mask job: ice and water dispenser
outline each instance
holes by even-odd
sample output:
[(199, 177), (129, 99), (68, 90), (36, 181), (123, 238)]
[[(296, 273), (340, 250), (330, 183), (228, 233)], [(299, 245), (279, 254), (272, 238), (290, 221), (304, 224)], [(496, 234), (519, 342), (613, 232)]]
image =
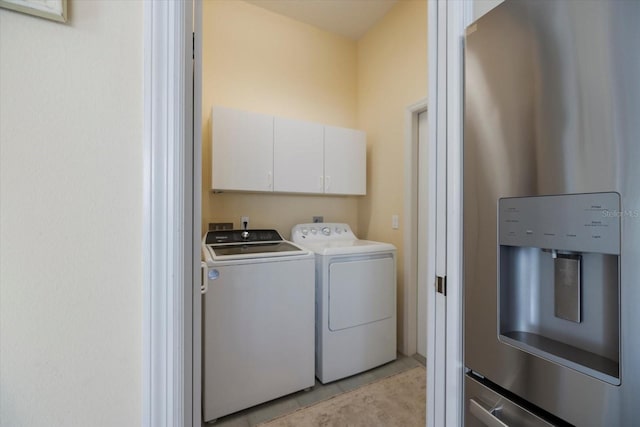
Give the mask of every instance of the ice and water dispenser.
[(620, 385), (620, 231), (620, 194), (613, 192), (546, 196), (502, 198), (498, 202), (499, 277), (498, 282), (498, 334), (501, 341), (543, 358), (615, 385)]

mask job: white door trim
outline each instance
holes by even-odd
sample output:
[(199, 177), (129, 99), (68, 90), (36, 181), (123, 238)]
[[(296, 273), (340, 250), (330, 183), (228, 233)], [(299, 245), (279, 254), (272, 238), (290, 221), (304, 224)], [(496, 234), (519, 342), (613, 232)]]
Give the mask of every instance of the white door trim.
[(447, 2), (447, 49), (447, 109), (446, 113), (447, 127), (447, 283), (446, 326), (446, 351), (447, 357), (445, 402), (446, 400), (446, 426), (458, 426), (463, 424), (464, 400), (463, 320), (464, 300), (463, 288), (462, 239), (462, 168), (463, 126), (464, 60), (463, 62), (465, 28), (472, 20), (474, 4), (472, 0), (462, 2)]
[[(443, 96), (446, 92), (446, 58), (443, 54), (442, 44), (444, 39), (442, 33), (446, 27), (442, 21), (444, 3), (436, 0), (430, 0), (428, 4), (428, 75), (429, 95), (434, 102), (428, 112), (429, 131), (429, 168), (430, 172), (429, 181), (434, 187), (433, 198), (430, 198), (430, 207), (433, 214), (429, 219), (435, 223), (437, 215), (437, 148), (438, 140), (446, 141), (446, 133), (442, 136), (446, 102), (443, 104)], [(444, 319), (439, 314), (435, 288), (427, 285), (427, 358), (426, 362), (427, 372), (427, 426), (432, 427), (445, 426), (445, 407), (443, 400), (446, 384), (443, 378), (446, 365), (443, 348), (440, 342), (436, 347), (437, 341), (441, 340), (441, 336), (438, 332)], [(429, 240), (429, 250), (435, 257), (442, 254), (436, 248), (437, 228), (434, 224), (434, 232)], [(435, 276), (436, 268), (434, 261), (434, 266), (430, 269), (428, 274)]]
[(404, 185), (405, 190), (404, 199), (404, 213), (406, 220), (406, 225), (404, 229), (404, 281), (405, 285), (403, 307), (404, 305), (404, 316), (403, 321), (404, 325), (403, 346), (400, 350), (407, 355), (413, 355), (417, 350), (417, 315), (418, 309), (417, 304), (418, 282), (418, 261), (417, 256), (420, 239), (427, 236), (419, 236), (417, 232), (418, 222), (418, 196), (417, 192), (419, 188), (418, 181), (419, 172), (418, 145), (418, 115), (427, 110), (427, 99), (425, 98), (405, 108), (405, 129), (404, 162), (405, 166)]
[(193, 291), (194, 279), (199, 277), (198, 237), (200, 224), (200, 211), (193, 208), (199, 205), (199, 166), (193, 162), (200, 145), (199, 127), (194, 137), (192, 41), (193, 25), (193, 1), (144, 1), (144, 101), (143, 236), (143, 404), (142, 423), (143, 427), (190, 426), (194, 424), (193, 398), (192, 325)]
[[(446, 149), (444, 163), (446, 170), (446, 247), (444, 270), (437, 273), (447, 276), (447, 294), (444, 298), (444, 309), (439, 308), (435, 300), (443, 297), (431, 290), (428, 295), (428, 354), (438, 356), (427, 358), (427, 426), (460, 426), (463, 422), (463, 342), (462, 237), (462, 159), (463, 91), (463, 41), (464, 29), (472, 20), (473, 0), (454, 2), (442, 2), (430, 0), (428, 4), (429, 10), (428, 36), (429, 90), (430, 98), (436, 100), (429, 110), (429, 145), (442, 144)], [(436, 343), (445, 345), (445, 349), (437, 348)], [(444, 372), (444, 379), (437, 374)]]
[(199, 286), (204, 279), (199, 268), (201, 257), (201, 242), (202, 232), (201, 228), (202, 206), (202, 73), (202, 0), (195, 0), (193, 18), (194, 37), (193, 42), (193, 173), (192, 179), (193, 209), (192, 215), (193, 219), (193, 264), (194, 268), (192, 294), (192, 332), (193, 342), (192, 365), (192, 421), (189, 425), (196, 427), (203, 426), (201, 397), (202, 393), (201, 374), (202, 364), (201, 360), (202, 352), (202, 331), (201, 294)]

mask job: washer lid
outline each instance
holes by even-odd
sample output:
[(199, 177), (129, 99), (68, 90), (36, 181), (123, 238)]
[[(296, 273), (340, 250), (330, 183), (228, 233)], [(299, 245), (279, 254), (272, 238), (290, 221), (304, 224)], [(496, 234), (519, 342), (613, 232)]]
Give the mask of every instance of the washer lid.
[(202, 243), (203, 256), (207, 262), (220, 261), (254, 259), (274, 257), (297, 256), (304, 256), (309, 255), (309, 251), (293, 243), (284, 240), (276, 230), (270, 229), (251, 229), (247, 230), (219, 230), (207, 232), (203, 238)]
[(267, 253), (269, 254), (291, 252), (298, 252), (302, 251), (300, 248), (288, 242), (275, 242), (271, 243), (249, 244), (236, 245), (238, 244), (224, 245), (210, 245), (211, 248), (215, 256), (222, 256), (258, 254), (263, 254)]
[(308, 251), (290, 242), (284, 241), (280, 242), (268, 242), (237, 244), (210, 244), (205, 246), (208, 253), (213, 261), (275, 257), (308, 255)]

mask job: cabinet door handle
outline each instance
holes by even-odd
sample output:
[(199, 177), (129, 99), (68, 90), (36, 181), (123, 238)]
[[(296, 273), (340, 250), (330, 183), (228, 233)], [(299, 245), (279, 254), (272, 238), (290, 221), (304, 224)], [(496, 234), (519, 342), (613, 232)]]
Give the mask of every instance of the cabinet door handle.
[(319, 192), (323, 190), (324, 176), (319, 176), (318, 185)]
[(501, 407), (497, 407), (489, 409), (474, 399), (470, 399), (469, 404), (469, 408), (471, 413), (481, 422), (488, 427), (509, 427), (508, 425), (496, 417), (495, 414), (501, 410)]
[(273, 185), (273, 176), (272, 172), (268, 172), (267, 175), (267, 185), (268, 189), (272, 189)]
[(331, 177), (329, 176), (325, 176), (325, 191), (329, 191), (331, 183)]

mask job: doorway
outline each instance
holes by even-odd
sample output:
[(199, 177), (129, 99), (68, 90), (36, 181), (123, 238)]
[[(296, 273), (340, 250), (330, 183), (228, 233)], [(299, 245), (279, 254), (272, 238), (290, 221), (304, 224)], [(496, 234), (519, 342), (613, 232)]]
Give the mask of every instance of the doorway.
[[(171, 275), (165, 273), (166, 284), (159, 283), (156, 276), (153, 282), (155, 288), (169, 291), (166, 296), (159, 292), (161, 300), (149, 298), (151, 286), (145, 288), (145, 297), (149, 302), (148, 313), (159, 313), (155, 318), (150, 316), (149, 327), (144, 331), (145, 339), (151, 343), (145, 357), (145, 369), (149, 372), (144, 381), (146, 390), (144, 394), (145, 408), (145, 425), (165, 425), (154, 420), (155, 413), (162, 419), (171, 418), (175, 420), (184, 417), (186, 425), (195, 425), (199, 414), (199, 396), (197, 348), (191, 346), (190, 338), (198, 336), (197, 321), (193, 329), (180, 321), (191, 317), (191, 307), (182, 307), (183, 302), (193, 301), (193, 310), (198, 309), (196, 287), (192, 301), (188, 294), (183, 298), (180, 293), (186, 291), (182, 283), (195, 284), (200, 280), (196, 277), (189, 280), (171, 282)], [(152, 40), (158, 40), (157, 49), (153, 51), (160, 64), (156, 67), (147, 66), (148, 70), (170, 70), (166, 73), (154, 73), (161, 82), (150, 86), (176, 90), (175, 82), (186, 82), (190, 69), (182, 70), (174, 64), (187, 62), (186, 58), (191, 58), (191, 29), (192, 17), (188, 3), (167, 4), (165, 9), (147, 7), (145, 14), (147, 24), (153, 23), (158, 25), (145, 25), (145, 36)], [(181, 175), (185, 180), (176, 181), (174, 193), (180, 196), (186, 193), (196, 196), (192, 200), (172, 199), (169, 205), (175, 207), (188, 202), (192, 204), (194, 230), (200, 221), (199, 214), (198, 190), (200, 183), (189, 186), (189, 176), (199, 178), (200, 144), (198, 136), (201, 130), (200, 121), (201, 71), (200, 59), (196, 54), (194, 71), (196, 86), (193, 92), (195, 109), (191, 117), (195, 139), (193, 143), (193, 170)], [(170, 112), (170, 120), (151, 120), (159, 126), (153, 128), (153, 137), (166, 136), (170, 149), (153, 164), (180, 165), (184, 157), (172, 156), (176, 148), (183, 149), (181, 140), (175, 137), (183, 128), (167, 126), (166, 123), (186, 125), (183, 120), (189, 116), (182, 110), (177, 109)], [(157, 242), (164, 242), (171, 248), (188, 252), (193, 249), (194, 258), (199, 258), (199, 233), (194, 233), (194, 245), (177, 240), (175, 236), (169, 233), (154, 237), (152, 253), (162, 254)], [(156, 34), (158, 28), (170, 34), (177, 34), (186, 29), (188, 36), (175, 41), (175, 56), (181, 55), (185, 61), (174, 61), (174, 56), (163, 56), (166, 50), (166, 42), (162, 34)], [(202, 2), (195, 0), (195, 43), (197, 52), (202, 52), (202, 43), (200, 27), (202, 15)], [(169, 185), (160, 179), (167, 174), (158, 173), (157, 180), (144, 185), (154, 195), (156, 188), (164, 189)], [(177, 225), (179, 232), (184, 217), (169, 217), (167, 221)], [(165, 264), (152, 256), (150, 263), (160, 271)], [(172, 103), (155, 100), (152, 112)], [(169, 172), (178, 175), (184, 171), (176, 167)], [(154, 369), (157, 359), (166, 369)], [(157, 154), (158, 148), (152, 145), (151, 154)], [(193, 413), (189, 411), (189, 402), (193, 403)], [(168, 208), (157, 214), (175, 211)], [(175, 22), (181, 24), (171, 27), (168, 23)], [(163, 383), (168, 387), (152, 387)], [(167, 325), (167, 319), (177, 320)], [(150, 279), (145, 279), (145, 283), (152, 283)], [(145, 223), (153, 223), (148, 218)], [(189, 363), (193, 355), (193, 365)], [(397, 145), (393, 150), (399, 152)], [(380, 101), (386, 103), (388, 98)], [(196, 188), (195, 195), (191, 190)]]
[(430, 230), (430, 220), (435, 213), (429, 210), (435, 201), (432, 197), (434, 190), (429, 186), (435, 182), (435, 177), (429, 176), (435, 172), (429, 163), (430, 155), (427, 102), (426, 98), (407, 107), (405, 114), (406, 119), (405, 140), (405, 207), (407, 227), (405, 231), (405, 277), (406, 285), (405, 304), (407, 308), (406, 331), (407, 351), (411, 354), (416, 353), (423, 362), (427, 357), (427, 302), (429, 274), (433, 275), (433, 263), (429, 256), (434, 254), (429, 239), (436, 237)]
[[(397, 100), (384, 96), (372, 97), (355, 105), (376, 104), (377, 111), (367, 112), (371, 117), (367, 123), (361, 124), (355, 113), (351, 119), (345, 115), (343, 102), (334, 97), (329, 104), (324, 101), (333, 93), (319, 90), (320, 84), (313, 86), (314, 91), (307, 91), (311, 86), (300, 83), (300, 77), (312, 74), (304, 72), (303, 55), (284, 48), (283, 57), (273, 58), (263, 44), (252, 55), (260, 54), (261, 64), (254, 64), (249, 55), (240, 56), (241, 50), (222, 33), (216, 33), (216, 39), (225, 41), (223, 46), (208, 45), (207, 29), (204, 28), (204, 67), (201, 120), (201, 130), (203, 134), (203, 215), (201, 223), (204, 231), (209, 222), (231, 222), (237, 225), (241, 216), (248, 216), (251, 228), (260, 227), (282, 229), (285, 239), (293, 223), (309, 222), (312, 214), (324, 214), (326, 220), (349, 222), (355, 225), (359, 237), (382, 241), (397, 239), (395, 244), (402, 252), (403, 240), (397, 237), (403, 233), (417, 233), (404, 219), (402, 209), (386, 212), (398, 199), (401, 206), (403, 198), (402, 161), (388, 168), (389, 160), (402, 156), (401, 145), (404, 122), (401, 113), (406, 105), (404, 101), (397, 107), (390, 108)], [(375, 146), (369, 148), (368, 198), (337, 198), (297, 195), (213, 193), (208, 189), (211, 184), (211, 172), (207, 160), (210, 155), (210, 109), (213, 104), (263, 113), (364, 129), (369, 131), (369, 122), (378, 127), (386, 127), (383, 132), (369, 132)], [(400, 351), (415, 354), (417, 313), (416, 290), (401, 285), (403, 273), (399, 274), (398, 310)], [(241, 2), (226, 3), (218, 2), (216, 8), (239, 18), (243, 13), (251, 13), (253, 25), (240, 32), (240, 39), (249, 38), (252, 32), (267, 25), (256, 19), (266, 13)], [(216, 61), (227, 69), (207, 71), (207, 64), (213, 62), (205, 56), (217, 50), (224, 53)], [(241, 19), (219, 19), (213, 23), (221, 29), (230, 25), (240, 28), (243, 24)], [(287, 63), (287, 57), (295, 57), (300, 60), (295, 65), (296, 72), (277, 68), (274, 63)], [(392, 213), (400, 213), (400, 231), (392, 226)], [(410, 82), (417, 79), (396, 77), (390, 86), (404, 86), (398, 82)], [(370, 71), (372, 77), (387, 65), (361, 67)], [(303, 97), (291, 96), (290, 90), (293, 86), (307, 93)], [(400, 126), (381, 126), (393, 116)], [(426, 325), (422, 332), (423, 355), (426, 355)], [(244, 61), (245, 68), (230, 70), (236, 61)], [(378, 95), (375, 91), (377, 84), (365, 91), (358, 84), (358, 90)], [(426, 93), (426, 90), (411, 91), (410, 97)], [(414, 328), (409, 338), (406, 333), (411, 322)], [(209, 11), (202, 14), (206, 28)], [(326, 61), (335, 70), (337, 61)], [(302, 37), (291, 37), (298, 44), (302, 42)], [(289, 45), (283, 41), (274, 44), (283, 47)], [(289, 78), (273, 80), (274, 75)], [(276, 30), (281, 31), (287, 25), (281, 24)], [(426, 68), (422, 78), (426, 87)], [(235, 83), (226, 78), (235, 75)], [(413, 352), (408, 345), (409, 341), (413, 342)], [(420, 295), (425, 296), (426, 283)], [(422, 310), (421, 316), (426, 319), (426, 313)], [(395, 64), (389, 68), (400, 70)], [(395, 141), (395, 147), (386, 141)], [(404, 266), (400, 259), (399, 270)], [(426, 13), (421, 15), (426, 22)], [(421, 50), (426, 57), (426, 48)]]

